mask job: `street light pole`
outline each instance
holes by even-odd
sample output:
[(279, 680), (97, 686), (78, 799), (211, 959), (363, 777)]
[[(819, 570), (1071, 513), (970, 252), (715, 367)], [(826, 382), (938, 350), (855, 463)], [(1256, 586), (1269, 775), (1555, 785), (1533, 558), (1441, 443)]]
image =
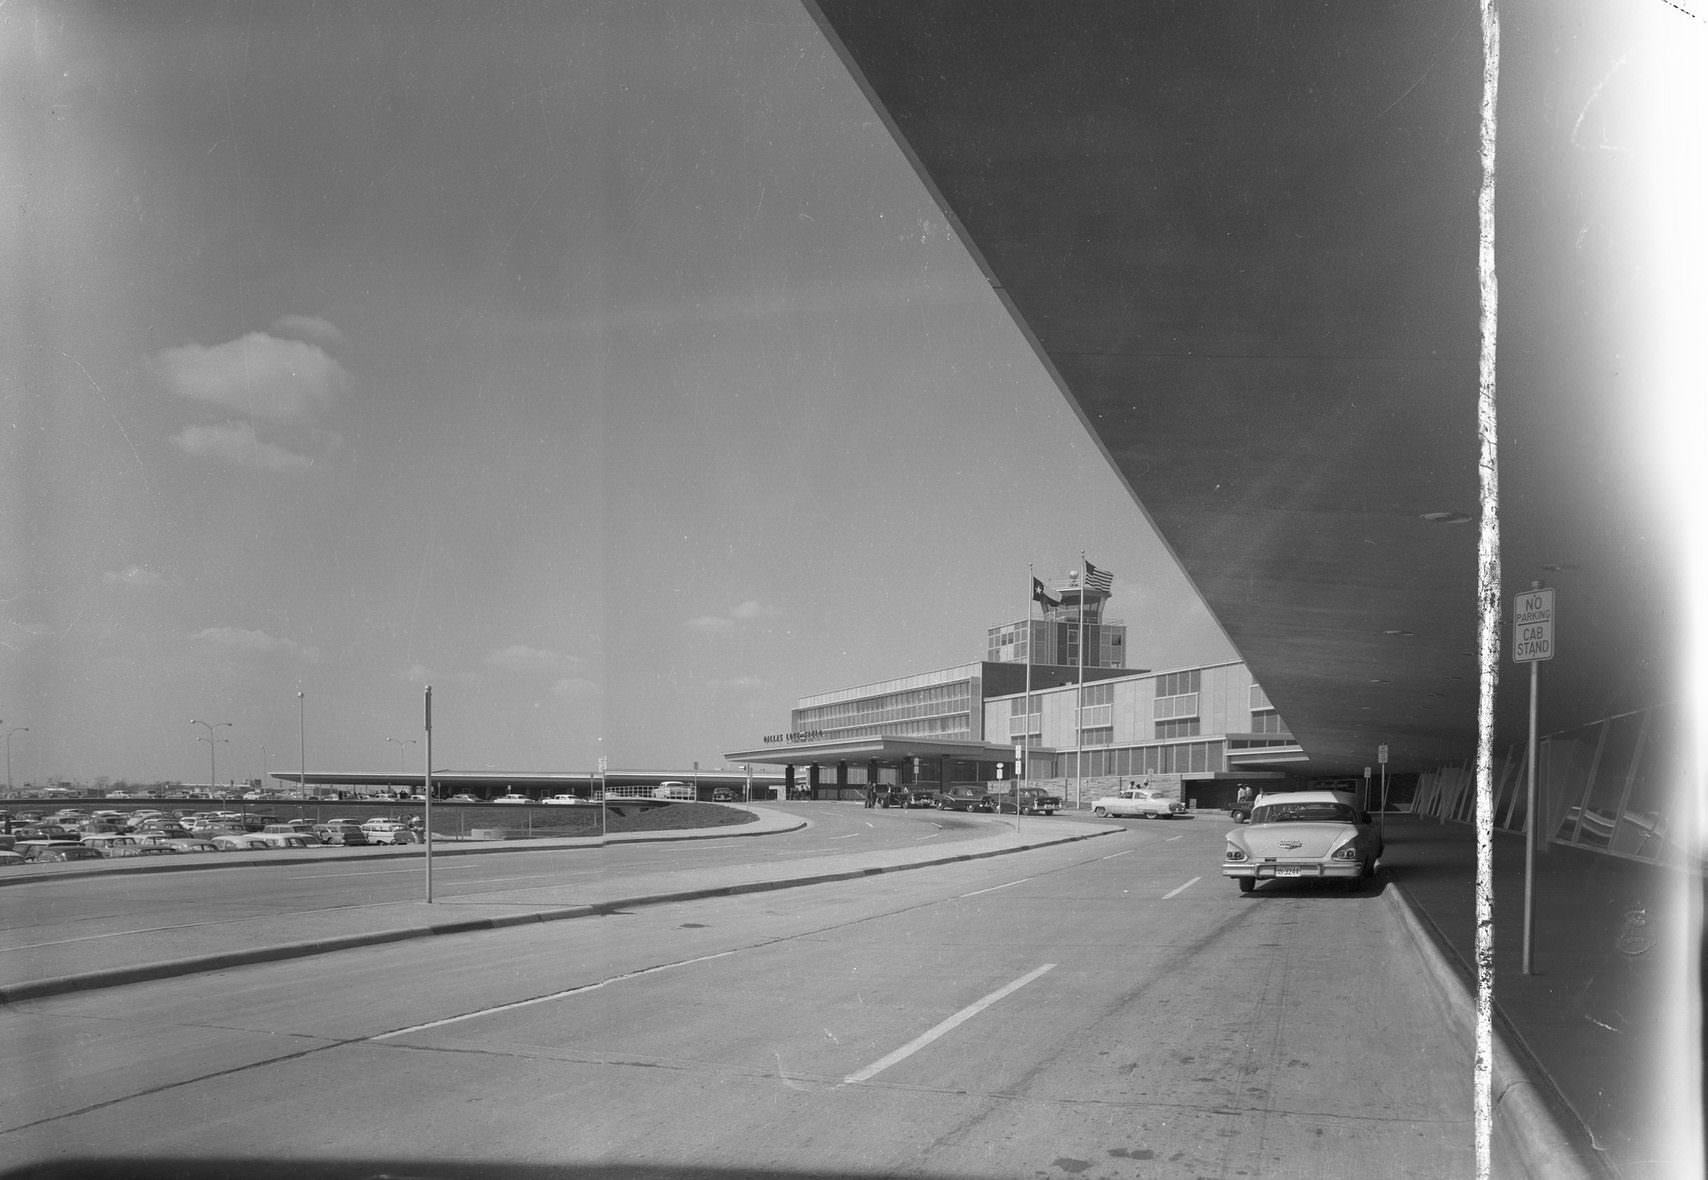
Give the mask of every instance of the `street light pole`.
[(418, 744), (415, 739), (400, 739), (388, 737), (386, 742), (398, 744), (400, 759), (400, 772), (406, 770), (406, 751), (405, 747), (412, 744)]
[(29, 732), (29, 727), (16, 727), (6, 733), (7, 796), (12, 793), (13, 788), (11, 758), (11, 736), (17, 732)]
[(225, 722), (219, 723), (211, 723), (195, 719), (191, 719), (189, 723), (193, 725), (201, 725), (207, 727), (208, 731), (207, 737), (197, 739), (209, 741), (210, 749), (210, 790), (217, 790), (217, 777), (215, 771), (215, 754), (216, 740), (227, 740), (215, 738), (215, 730), (220, 727), (232, 727), (232, 723)]
[(299, 705), (299, 801), (306, 799), (305, 714), (304, 694), (300, 689), (297, 694)]

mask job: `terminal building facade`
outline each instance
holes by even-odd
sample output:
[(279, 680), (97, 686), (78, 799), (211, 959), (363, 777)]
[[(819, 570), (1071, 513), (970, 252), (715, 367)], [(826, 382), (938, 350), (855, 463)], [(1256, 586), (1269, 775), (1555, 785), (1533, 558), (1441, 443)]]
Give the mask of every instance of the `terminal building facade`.
[(1284, 722), (1244, 664), (1236, 661), (1159, 671), (1126, 666), (1126, 627), (1102, 613), (1110, 595), (1110, 582), (1079, 578), (1077, 571), (1051, 590), (1034, 583), (1043, 614), (988, 628), (984, 660), (799, 698), (786, 731), (766, 736), (759, 747), (727, 753), (728, 761), (781, 767), (791, 796), (856, 799), (874, 784), (944, 790), (961, 785), (1000, 790), (1015, 779), (1059, 793), (1071, 809), (1138, 779), (1204, 808), (1229, 803), (1241, 785), (1277, 784), (1305, 759)]

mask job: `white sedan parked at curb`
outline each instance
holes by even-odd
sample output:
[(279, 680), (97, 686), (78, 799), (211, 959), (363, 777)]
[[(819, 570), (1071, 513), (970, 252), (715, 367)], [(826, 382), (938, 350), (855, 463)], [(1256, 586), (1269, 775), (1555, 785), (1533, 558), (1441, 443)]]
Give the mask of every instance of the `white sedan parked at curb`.
[(1187, 805), (1176, 799), (1171, 799), (1153, 790), (1145, 788), (1126, 788), (1118, 795), (1099, 798), (1094, 803), (1092, 809), (1094, 815), (1101, 816), (1151, 818), (1165, 818), (1184, 817), (1187, 813)]

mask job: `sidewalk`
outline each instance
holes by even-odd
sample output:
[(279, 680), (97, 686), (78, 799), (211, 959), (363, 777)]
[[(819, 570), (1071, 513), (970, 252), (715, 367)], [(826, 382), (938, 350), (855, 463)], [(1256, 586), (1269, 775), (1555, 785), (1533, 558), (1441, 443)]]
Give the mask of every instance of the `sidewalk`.
[[(1498, 1121), (1503, 1090), (1527, 1079), (1586, 1165), (1625, 1180), (1674, 1180), (1695, 1174), (1695, 1163), (1679, 1158), (1680, 1141), (1697, 1142), (1700, 1115), (1685, 1086), (1662, 1075), (1668, 1052), (1687, 1063), (1701, 1060), (1700, 1034), (1691, 1018), (1696, 1008), (1695, 944), (1683, 902), (1702, 889), (1699, 878), (1653, 865), (1559, 845), (1537, 851), (1531, 974), (1522, 973), (1525, 851), (1521, 836), (1497, 832), (1494, 851), (1494, 994), (1496, 1034), (1511, 1051), (1513, 1077), (1502, 1079), (1498, 1052), (1495, 1083)], [(1442, 951), (1444, 962), (1475, 1005), (1476, 839), (1473, 827), (1405, 815), (1386, 816), (1385, 877)]]

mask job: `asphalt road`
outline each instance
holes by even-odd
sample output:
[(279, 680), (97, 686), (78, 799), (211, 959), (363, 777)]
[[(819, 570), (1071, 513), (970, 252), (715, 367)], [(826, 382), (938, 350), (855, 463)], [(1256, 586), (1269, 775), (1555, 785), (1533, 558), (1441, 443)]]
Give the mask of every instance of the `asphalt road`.
[[(1382, 895), (1278, 884), (1243, 897), (1217, 873), (1222, 823), (1132, 823), (1125, 834), (986, 859), (811, 887), (648, 907), (581, 920), (385, 946), (15, 1004), (0, 1013), (0, 1164), (91, 1156), (122, 1161), (122, 1174), (190, 1174), (190, 1161), (307, 1175), (318, 1160), (333, 1174), (524, 1175), (1054, 1177), (1435, 1177), (1473, 1174), (1469, 1050), (1444, 1034), (1438, 1002)], [(811, 835), (856, 840), (870, 813), (846, 808), (848, 828)]]
[[(116, 964), (261, 944), (284, 937), (313, 938), (348, 932), (352, 911), (367, 911), (377, 929), (398, 921), (397, 912), (425, 896), (422, 848), (328, 849), (165, 858), (136, 873), (134, 861), (51, 866), (36, 880), (8, 882), (0, 891), (0, 984), (93, 972)], [(434, 865), (434, 898), (446, 921), (486, 899), (501, 899), (499, 905), (568, 904), (606, 894), (614, 881), (651, 880), (668, 871), (687, 881), (745, 865), (778, 866), (822, 858), (943, 847), (1006, 829), (1013, 821), (932, 811), (888, 811), (818, 805), (785, 805), (767, 808), (807, 818), (811, 826), (754, 839), (732, 827), (730, 836), (634, 843), (561, 842), (543, 847), (521, 842), (476, 855), (455, 855), (458, 845), (442, 844)], [(1052, 820), (1026, 818), (1028, 829)]]

